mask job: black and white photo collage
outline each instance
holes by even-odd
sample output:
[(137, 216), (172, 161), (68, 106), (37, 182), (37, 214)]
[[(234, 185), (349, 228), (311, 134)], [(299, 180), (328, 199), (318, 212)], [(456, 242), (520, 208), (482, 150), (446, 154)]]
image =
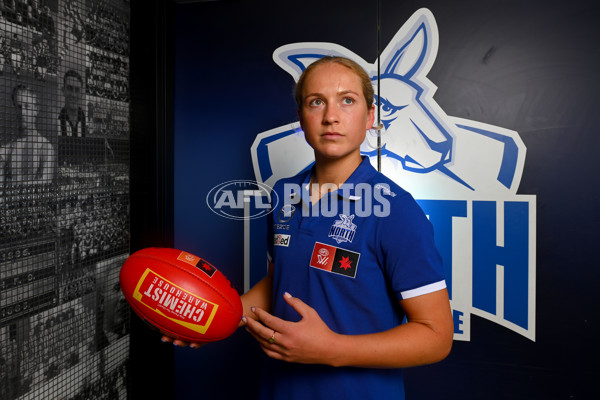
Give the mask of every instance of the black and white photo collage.
[(119, 288), (118, 273), (129, 252), (129, 0), (0, 0), (0, 399), (127, 399), (129, 339), (129, 310)]

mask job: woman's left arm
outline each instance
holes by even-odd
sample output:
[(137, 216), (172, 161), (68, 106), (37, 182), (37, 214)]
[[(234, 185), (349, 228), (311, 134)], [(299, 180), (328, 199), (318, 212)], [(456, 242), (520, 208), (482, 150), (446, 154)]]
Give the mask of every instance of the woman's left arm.
[(446, 289), (400, 301), (407, 317), (406, 323), (382, 332), (360, 335), (346, 335), (338, 334), (330, 330), (315, 310), (300, 299), (286, 294), (283, 298), (303, 317), (297, 323), (280, 319), (259, 308), (254, 309), (258, 322), (248, 318), (247, 329), (257, 340), (266, 354), (272, 358), (292, 362), (330, 365), (335, 366), (353, 366), (379, 368), (401, 368), (428, 364), (440, 361), (448, 355), (452, 346), (453, 336), (453, 319)]

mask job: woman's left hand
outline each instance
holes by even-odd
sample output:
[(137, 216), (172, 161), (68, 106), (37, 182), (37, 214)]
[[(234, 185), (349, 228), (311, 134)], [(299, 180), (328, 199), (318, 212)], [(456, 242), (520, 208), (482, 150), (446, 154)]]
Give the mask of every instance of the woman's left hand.
[(265, 353), (271, 358), (291, 362), (311, 364), (332, 364), (336, 340), (339, 335), (329, 329), (315, 310), (298, 298), (293, 297), (286, 292), (283, 299), (300, 314), (301, 320), (297, 322), (285, 321), (259, 308), (252, 309), (257, 319), (246, 318), (246, 328), (258, 342)]

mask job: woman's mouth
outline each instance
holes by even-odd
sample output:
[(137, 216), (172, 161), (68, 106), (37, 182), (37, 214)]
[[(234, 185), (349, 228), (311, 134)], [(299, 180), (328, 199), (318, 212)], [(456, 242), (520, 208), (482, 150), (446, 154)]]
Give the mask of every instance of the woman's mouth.
[(321, 135), (324, 139), (328, 139), (333, 140), (341, 137), (343, 136), (339, 133), (335, 132), (326, 132)]

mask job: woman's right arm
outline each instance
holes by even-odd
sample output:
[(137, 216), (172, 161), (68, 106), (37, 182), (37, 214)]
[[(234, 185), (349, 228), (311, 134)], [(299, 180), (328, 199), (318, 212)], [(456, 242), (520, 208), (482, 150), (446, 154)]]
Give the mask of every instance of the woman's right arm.
[[(251, 318), (256, 319), (256, 315), (251, 311), (251, 307), (257, 307), (270, 312), (271, 309), (272, 293), (273, 265), (270, 261), (268, 265), (267, 275), (250, 289), (249, 291), (241, 296), (243, 311), (243, 318)], [(171, 342), (176, 345), (181, 347), (185, 347), (189, 346), (193, 348), (201, 347), (205, 343), (188, 343), (165, 335), (161, 338), (163, 342)], [(238, 326), (244, 326), (245, 324), (244, 320), (241, 320)]]
[[(273, 263), (269, 261), (267, 275), (250, 289), (249, 291), (241, 296), (243, 308), (243, 317), (256, 319), (255, 314), (251, 311), (251, 307), (257, 307), (271, 312), (272, 291), (273, 277)], [(245, 324), (241, 321), (240, 326)]]

